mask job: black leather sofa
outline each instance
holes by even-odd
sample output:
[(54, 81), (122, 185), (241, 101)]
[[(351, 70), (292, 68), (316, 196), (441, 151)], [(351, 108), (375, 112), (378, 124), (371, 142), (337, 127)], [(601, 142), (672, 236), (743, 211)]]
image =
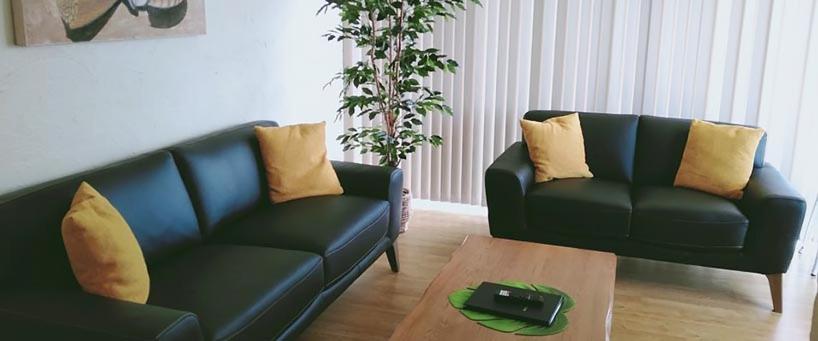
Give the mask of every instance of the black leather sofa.
[[(534, 171), (524, 142), (514, 143), (486, 170), (485, 179), (491, 235), (499, 237), (613, 252), (619, 255), (758, 273), (768, 275), (773, 295), (774, 310), (781, 312), (781, 275), (788, 270), (804, 217), (805, 202), (775, 168), (764, 164), (766, 136), (762, 139), (756, 154), (753, 174), (741, 200), (733, 201), (694, 190), (672, 187), (689, 133), (690, 120), (647, 116), (579, 113), (585, 142), (586, 160), (595, 178), (585, 179), (566, 179), (537, 184), (532, 181)], [(530, 111), (523, 118), (536, 121), (573, 113), (559, 111)]]
[[(271, 126), (276, 123), (264, 121), (248, 124), (104, 168), (80, 174), (0, 198), (0, 339), (86, 340), (153, 340), (292, 339), (386, 251), (393, 271), (399, 271), (395, 244), (398, 234), (403, 173), (397, 169), (340, 162), (333, 163), (346, 194), (339, 196), (313, 197), (274, 205), (269, 202), (263, 169), (254, 132), (254, 125)], [(88, 181), (115, 205), (132, 227), (146, 258), (152, 283), (147, 304), (136, 304), (85, 294), (78, 286), (71, 271), (61, 238), (60, 223), (78, 186), (82, 180)]]

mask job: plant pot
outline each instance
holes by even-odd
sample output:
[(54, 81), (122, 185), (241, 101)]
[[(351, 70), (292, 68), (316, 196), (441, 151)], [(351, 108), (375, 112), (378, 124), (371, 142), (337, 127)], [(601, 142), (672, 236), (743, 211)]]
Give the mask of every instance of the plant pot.
[(404, 188), (402, 191), (402, 207), (400, 225), (400, 233), (406, 232), (408, 228), (408, 223), (410, 218), (411, 206), (411, 194), (409, 189)]

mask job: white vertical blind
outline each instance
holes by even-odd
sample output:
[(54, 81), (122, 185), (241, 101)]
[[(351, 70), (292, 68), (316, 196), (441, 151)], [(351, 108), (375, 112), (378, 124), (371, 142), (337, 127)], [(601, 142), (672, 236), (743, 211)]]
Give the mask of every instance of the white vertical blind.
[[(777, 166), (810, 199), (818, 190), (815, 179), (818, 113), (818, 5), (813, 0), (486, 0), (482, 7), (472, 5), (455, 20), (436, 23), (434, 34), (422, 37), (423, 47), (437, 47), (460, 62), (460, 72), (456, 76), (436, 74), (423, 81), (444, 93), (455, 110), (454, 118), (428, 117), (422, 131), (443, 135), (446, 144), (438, 149), (423, 147), (403, 164), (408, 186), (417, 198), (484, 206), (483, 173), (493, 160), (520, 137), (518, 119), (529, 109), (551, 109), (641, 114), (714, 120), (762, 126), (769, 134), (767, 160)], [(361, 51), (347, 44), (344, 49), (345, 65), (358, 60)], [(347, 160), (373, 162), (378, 160), (347, 153)], [(344, 125), (363, 124), (346, 117)]]

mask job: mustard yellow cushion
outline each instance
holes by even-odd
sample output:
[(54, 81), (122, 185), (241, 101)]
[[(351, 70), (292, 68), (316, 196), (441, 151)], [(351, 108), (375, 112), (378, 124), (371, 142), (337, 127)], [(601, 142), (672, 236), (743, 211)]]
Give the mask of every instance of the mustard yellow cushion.
[(691, 125), (681, 164), (674, 182), (674, 186), (690, 188), (732, 199), (740, 199), (752, 173), (756, 150), (764, 133), (763, 129), (738, 126), (715, 124), (698, 120), (694, 120)]
[(535, 182), (539, 183), (564, 178), (589, 178), (593, 177), (586, 162), (584, 140), (579, 119), (579, 115), (575, 113), (570, 115), (555, 117), (542, 122), (521, 120), (523, 135), (526, 142), (530, 157), (535, 167)]
[(117, 210), (109, 201), (88, 184), (83, 182), (74, 196), (70, 209), (62, 221), (62, 236), (71, 267), (78, 282), (85, 292), (116, 299), (144, 304), (148, 299), (150, 283), (146, 264), (140, 247), (128, 224)]
[(327, 156), (325, 136), (325, 122), (313, 124), (303, 124), (281, 127), (255, 127), (255, 132), (258, 139), (267, 177), (270, 198), (275, 204), (301, 198), (326, 195), (339, 195), (344, 193), (337, 176)]

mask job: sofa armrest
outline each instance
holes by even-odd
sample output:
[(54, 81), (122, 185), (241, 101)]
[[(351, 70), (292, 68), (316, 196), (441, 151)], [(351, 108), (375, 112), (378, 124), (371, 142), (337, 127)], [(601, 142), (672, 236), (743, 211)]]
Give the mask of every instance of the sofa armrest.
[(33, 291), (9, 291), (0, 294), (0, 334), (9, 339), (80, 340), (203, 340), (202, 332), (197, 316), (191, 313), (156, 306), (120, 301), (88, 294), (78, 290), (69, 292)]
[(401, 211), (402, 207), (403, 173), (401, 169), (387, 167), (367, 165), (349, 162), (336, 161), (332, 161), (333, 166), (344, 190), (345, 194), (350, 195), (366, 197), (388, 201), (390, 205), (389, 230), (388, 235), (394, 242), (399, 234)]
[(748, 233), (745, 242), (745, 251), (755, 259), (753, 266), (757, 268), (757, 272), (768, 274), (785, 273), (789, 267), (800, 232), (806, 209), (806, 202), (800, 195), (776, 169), (768, 164), (755, 169), (744, 191), (744, 195), (738, 204), (742, 211), (748, 218), (750, 222)]
[(529, 157), (526, 145), (520, 141), (511, 146), (493, 162), (486, 172), (485, 177), (486, 192), (490, 230), (492, 235), (498, 237), (513, 238), (515, 232), (521, 231), (526, 228), (525, 208), (525, 198), (528, 188), (533, 184), (534, 176), (534, 169)]

